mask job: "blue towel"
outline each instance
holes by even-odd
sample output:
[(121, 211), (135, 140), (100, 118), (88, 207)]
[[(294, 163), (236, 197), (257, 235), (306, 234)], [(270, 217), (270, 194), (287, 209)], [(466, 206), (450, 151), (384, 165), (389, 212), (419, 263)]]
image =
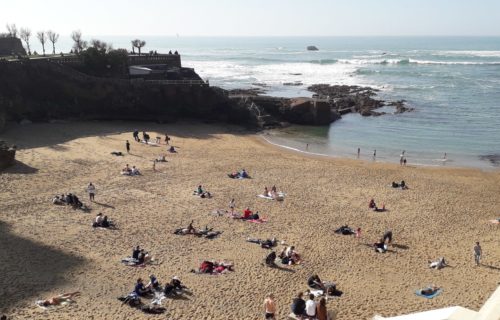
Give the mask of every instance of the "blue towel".
[(414, 293), (418, 296), (425, 297), (423, 298), (431, 299), (439, 295), (440, 293), (441, 295), (442, 289), (440, 289), (438, 290), (434, 293), (430, 295), (425, 295), (421, 293), (421, 290), (418, 290)]

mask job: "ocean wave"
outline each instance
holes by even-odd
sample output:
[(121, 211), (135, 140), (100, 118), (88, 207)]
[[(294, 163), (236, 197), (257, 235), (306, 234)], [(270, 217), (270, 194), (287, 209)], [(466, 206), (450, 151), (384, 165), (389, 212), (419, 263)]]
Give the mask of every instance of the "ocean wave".
[(500, 57), (500, 51), (474, 50), (454, 50), (450, 51), (440, 51), (433, 54), (433, 55), (442, 56), (456, 56), (483, 57)]
[(409, 59), (409, 63), (412, 64), (419, 64), (440, 65), (500, 65), (500, 61), (487, 62), (475, 61), (443, 61), (425, 60)]
[(308, 61), (309, 63), (316, 64), (324, 65), (333, 64), (337, 63), (339, 61), (336, 59), (319, 59), (321, 60), (316, 60)]

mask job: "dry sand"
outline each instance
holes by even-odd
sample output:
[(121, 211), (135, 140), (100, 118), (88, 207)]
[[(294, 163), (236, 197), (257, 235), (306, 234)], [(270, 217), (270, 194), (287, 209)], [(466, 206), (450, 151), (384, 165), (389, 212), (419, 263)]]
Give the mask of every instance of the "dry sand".
[[(12, 127), (0, 137), (18, 145), (17, 164), (0, 175), (0, 311), (16, 319), (145, 319), (150, 317), (123, 305), (115, 298), (132, 291), (136, 278), (154, 273), (163, 283), (177, 274), (194, 293), (185, 300), (168, 300), (163, 303), (169, 311), (160, 319), (263, 319), (262, 301), (267, 292), (276, 294), (280, 319), (285, 319), (295, 292), (306, 289), (307, 276), (317, 272), (324, 280), (334, 280), (345, 295), (328, 302), (327, 308), (338, 311), (338, 319), (369, 319), (375, 314), (392, 315), (455, 305), (478, 309), (497, 286), (500, 276), (499, 226), (487, 221), (500, 216), (500, 173), (466, 169), (433, 169), (335, 159), (306, 157), (271, 146), (242, 129), (191, 123), (168, 125), (110, 122), (89, 122), (60, 124), (37, 124)], [(264, 268), (261, 262), (267, 251), (245, 240), (248, 236), (265, 238), (274, 236), (296, 246), (306, 262), (292, 268), (290, 272)], [(134, 142), (131, 133), (134, 128), (147, 130), (153, 138), (167, 132), (180, 153), (167, 156), (168, 163), (157, 165), (157, 172), (152, 172), (152, 159), (165, 152), (165, 147), (152, 147)], [(51, 204), (52, 195), (73, 192), (88, 204), (84, 189), (90, 180), (98, 187), (98, 193), (90, 214)], [(260, 225), (209, 215), (214, 208), (227, 208), (230, 198), (235, 198), (238, 210), (248, 206), (270, 220)], [(74, 290), (83, 292), (76, 304), (45, 312), (34, 305), (35, 299)], [(143, 268), (124, 267), (119, 261), (137, 244), (147, 248), (162, 264)], [(222, 276), (197, 275), (190, 273), (204, 259), (227, 259), (235, 262), (236, 271)], [(194, 218), (196, 227), (208, 225), (224, 233), (213, 240), (171, 234), (175, 228), (187, 225)], [(377, 240), (388, 227), (393, 230), (396, 244), (388, 254), (378, 254), (366, 245)], [(120, 229), (116, 231), (91, 230), (90, 224), (97, 212), (102, 212), (116, 221)], [(256, 198), (263, 188), (274, 184), (289, 195), (283, 203)], [(445, 292), (433, 300), (417, 298), (414, 290), (431, 283), (442, 286)], [(362, 239), (336, 235), (332, 231), (344, 224), (363, 229)], [(476, 239), (482, 242), (485, 266), (474, 267), (472, 249)], [(443, 255), (453, 267), (438, 271), (429, 269), (427, 261)], [(255, 179), (241, 181), (227, 178), (226, 173), (244, 167)], [(118, 173), (126, 163), (138, 166), (144, 175), (138, 177), (124, 177)], [(378, 203), (385, 203), (389, 212), (377, 213), (367, 210), (367, 203), (373, 196)], [(199, 183), (214, 194), (214, 199), (201, 199), (191, 195)], [(132, 154), (121, 157), (110, 156), (111, 150), (123, 151), (126, 138), (131, 142)], [(389, 188), (390, 182), (403, 180), (409, 184), (411, 190), (403, 191)]]

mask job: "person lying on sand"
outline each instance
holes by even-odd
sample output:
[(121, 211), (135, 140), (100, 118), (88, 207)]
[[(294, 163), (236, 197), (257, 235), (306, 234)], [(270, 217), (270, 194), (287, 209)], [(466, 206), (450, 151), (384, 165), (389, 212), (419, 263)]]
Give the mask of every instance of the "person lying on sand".
[(56, 205), (62, 205), (66, 204), (64, 200), (62, 199), (64, 199), (64, 195), (58, 196), (60, 195), (55, 195), (53, 199), (52, 198), (52, 203)]
[(440, 257), (438, 260), (434, 261), (428, 261), (429, 265), (429, 268), (434, 268), (438, 270), (443, 268), (447, 266), (448, 266), (447, 262), (446, 262), (444, 257)]
[(352, 228), (348, 227), (348, 225), (344, 225), (334, 231), (337, 234), (348, 235), (352, 235), (356, 233)]
[(274, 237), (275, 238), (263, 240), (259, 239), (258, 239), (249, 238), (245, 241), (259, 244), (262, 248), (269, 249), (277, 245), (277, 239)]
[(114, 151), (110, 153), (113, 155), (116, 156), (123, 156), (123, 153), (118, 151)]
[(234, 271), (234, 265), (231, 263), (226, 262), (222, 261), (223, 262), (211, 261), (203, 261), (197, 271), (193, 269), (192, 268), (191, 272), (199, 274), (213, 274), (213, 275), (226, 273), (230, 271)]
[(135, 308), (147, 314), (160, 314), (165, 313), (166, 309), (154, 303), (152, 303), (149, 305), (144, 305), (141, 300), (139, 296), (134, 292), (132, 292), (127, 295), (123, 297), (119, 297), (118, 300), (122, 301), (123, 304), (126, 304), (133, 308)]
[(64, 302), (68, 302), (72, 301), (73, 297), (79, 296), (81, 292), (77, 291), (76, 292), (66, 293), (61, 294), (57, 296), (52, 297), (48, 299), (40, 301), (37, 302), (38, 305), (43, 307), (54, 306), (60, 305), (60, 304)]
[(242, 216), (241, 219), (246, 220), (256, 220), (260, 219), (259, 212), (257, 211), (254, 215), (253, 211), (250, 210), (248, 206), (244, 211)]
[(314, 289), (322, 290), (326, 291), (326, 287), (317, 274), (310, 276), (307, 282), (309, 288)]
[(434, 285), (432, 285), (428, 287), (423, 289), (420, 289), (420, 294), (425, 295), (427, 296), (432, 295), (437, 292), (437, 291), (441, 289), (441, 288)]
[(241, 179), (250, 178), (248, 174), (245, 169), (240, 170), (242, 171), (237, 172), (233, 172), (227, 175), (231, 178), (236, 179)]
[(374, 206), (373, 211), (378, 212), (384, 212), (386, 211), (385, 204), (384, 205), (383, 203), (381, 208), (378, 208), (375, 204), (375, 208)]
[(165, 155), (160, 155), (156, 160), (156, 162), (167, 162), (166, 157)]

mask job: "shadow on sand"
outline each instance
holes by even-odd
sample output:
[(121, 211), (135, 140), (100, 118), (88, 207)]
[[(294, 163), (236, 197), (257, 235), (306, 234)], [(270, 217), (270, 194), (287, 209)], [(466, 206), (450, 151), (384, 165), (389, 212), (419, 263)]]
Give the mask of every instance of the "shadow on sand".
[(38, 169), (25, 164), (17, 160), (15, 160), (14, 164), (11, 166), (2, 171), (2, 172), (6, 173), (17, 174), (33, 174), (38, 172)]
[(10, 227), (4, 222), (0, 221), (0, 279), (3, 283), (0, 288), (0, 314), (8, 313), (8, 311), (26, 300), (39, 298), (39, 292), (50, 290), (66, 283), (64, 274), (75, 267), (84, 263), (84, 259), (60, 251), (54, 248), (49, 247), (15, 235), (10, 232)]
[[(152, 122), (105, 121), (79, 121), (63, 123), (37, 123), (23, 126), (15, 123), (9, 123), (6, 128), (6, 131), (0, 134), (0, 138), (18, 146), (18, 149), (27, 149), (41, 147), (49, 147), (57, 151), (64, 151), (67, 147), (60, 145), (79, 138), (98, 136), (102, 138), (107, 138), (104, 136), (126, 133), (131, 133), (126, 137), (132, 145), (134, 141), (132, 134), (133, 130), (138, 130), (141, 137), (143, 131), (148, 132), (153, 139), (158, 134), (162, 139), (162, 146), (166, 146), (163, 140), (165, 133), (172, 137), (171, 143), (175, 145), (175, 137), (203, 139), (214, 138), (216, 134), (230, 133), (236, 135), (244, 135), (256, 132), (249, 130), (243, 127), (221, 123), (206, 124), (200, 121), (186, 121), (177, 122), (172, 124), (160, 124)], [(32, 135), (36, 130), (36, 140)], [(183, 126), (189, 126), (189, 131)]]

